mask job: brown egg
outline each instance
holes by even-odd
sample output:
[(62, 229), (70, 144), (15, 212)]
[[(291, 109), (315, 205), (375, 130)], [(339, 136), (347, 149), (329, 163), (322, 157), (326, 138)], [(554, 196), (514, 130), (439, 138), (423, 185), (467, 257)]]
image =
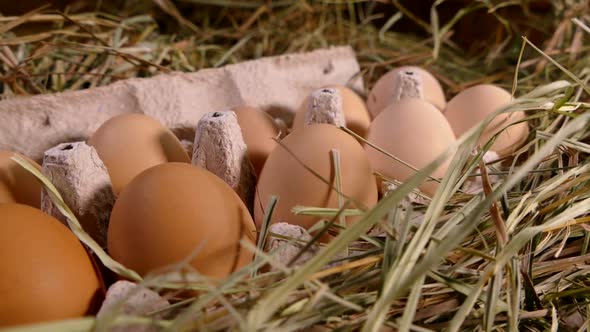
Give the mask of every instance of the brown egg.
[[(445, 116), (451, 125), (457, 137), (460, 137), (470, 129), (478, 124), (492, 113), (507, 105), (511, 102), (511, 95), (505, 90), (496, 86), (487, 84), (474, 86), (463, 91), (450, 100), (444, 113)], [(529, 133), (528, 123), (522, 122), (509, 127), (498, 136), (490, 149), (495, 152), (501, 157), (511, 154), (523, 144)], [(483, 145), (489, 141), (493, 136), (510, 124), (520, 121), (526, 117), (525, 112), (517, 112), (499, 114), (487, 127), (477, 143)]]
[(38, 208), (40, 207), (40, 201), (42, 186), (35, 176), (15, 162), (11, 158), (15, 155), (22, 157), (34, 166), (41, 172), (41, 166), (29, 158), (13, 152), (0, 150), (0, 204), (5, 203), (17, 203), (29, 205)]
[(0, 208), (0, 265), (2, 269), (0, 276), (0, 293), (2, 297), (0, 304), (0, 326), (7, 326), (81, 317), (95, 312), (103, 297), (103, 286), (90, 257), (80, 242), (69, 229), (57, 220), (37, 209), (22, 204), (2, 204)]
[(419, 67), (411, 66), (404, 66), (393, 69), (381, 77), (375, 84), (369, 94), (367, 101), (367, 107), (374, 120), (377, 115), (394, 101), (395, 92), (397, 88), (397, 81), (396, 76), (401, 71), (412, 72), (421, 75), (423, 91), (423, 99), (429, 102), (435, 106), (441, 111), (445, 109), (446, 101), (442, 88), (436, 78), (429, 72)]
[(278, 137), (280, 133), (271, 116), (257, 108), (244, 106), (245, 107), (237, 107), (232, 110), (236, 113), (242, 134), (248, 150), (248, 156), (258, 177), (266, 160), (271, 151), (276, 147), (277, 143), (273, 138)]
[(240, 245), (241, 239), (255, 243), (256, 229), (246, 207), (234, 191), (224, 182), (212, 173), (201, 168), (183, 163), (165, 163), (148, 169), (134, 178), (121, 193), (116, 202), (111, 215), (107, 239), (109, 252), (113, 258), (142, 275), (181, 261), (196, 253), (190, 264), (200, 273), (215, 279), (223, 278), (251, 261), (253, 256), (251, 252)]
[[(419, 170), (426, 166), (441, 154), (456, 140), (452, 129), (441, 112), (431, 104), (419, 99), (411, 98), (401, 100), (384, 109), (372, 122), (367, 140), (408, 164)], [(403, 182), (416, 173), (413, 169), (366, 145), (365, 149), (372, 166), (375, 171), (389, 178)], [(419, 188), (429, 196), (433, 196), (439, 183), (431, 179), (427, 179)], [(435, 178), (440, 178), (445, 174), (450, 158), (430, 175)]]
[(180, 142), (173, 133), (156, 120), (142, 114), (133, 113), (120, 115), (112, 118), (105, 122), (93, 135), (89, 140), (89, 144), (96, 148), (98, 154), (108, 170), (112, 183), (114, 193), (118, 194), (133, 178), (144, 170), (153, 166), (167, 162), (179, 162), (190, 163), (190, 159)]
[[(278, 146), (270, 155), (264, 167), (258, 182), (254, 211), (255, 220), (258, 227), (262, 225), (266, 206), (273, 194), (279, 196), (279, 201), (273, 213), (271, 222), (285, 222), (298, 225), (305, 228), (311, 228), (320, 218), (292, 214), (291, 209), (298, 205), (312, 207), (327, 207), (338, 208), (338, 193), (331, 188), (336, 188), (331, 150), (338, 149), (340, 156), (342, 190), (344, 194), (367, 207), (372, 207), (377, 202), (377, 191), (375, 179), (361, 144), (351, 136), (333, 125), (323, 124), (314, 124), (297, 129), (282, 140), (283, 146)], [(332, 184), (330, 185), (324, 182), (303, 166), (307, 166)], [(348, 218), (346, 222), (352, 222), (354, 218)]]
[[(340, 96), (342, 104), (342, 110), (344, 114), (345, 126), (360, 136), (365, 137), (371, 122), (371, 118), (366, 106), (362, 98), (349, 88), (344, 86), (328, 86), (322, 89), (335, 89)], [(293, 124), (293, 131), (304, 126), (305, 116), (308, 110), (311, 97), (311, 96), (307, 96), (295, 115), (295, 118)]]

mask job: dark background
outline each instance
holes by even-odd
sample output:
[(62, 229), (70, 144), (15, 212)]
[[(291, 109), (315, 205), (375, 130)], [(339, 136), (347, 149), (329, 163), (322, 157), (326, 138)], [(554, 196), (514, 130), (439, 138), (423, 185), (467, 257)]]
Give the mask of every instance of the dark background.
[[(511, 33), (513, 38), (519, 38), (524, 35), (536, 44), (540, 44), (549, 38), (555, 27), (547, 23), (555, 21), (544, 19), (554, 15), (550, 0), (522, 0), (520, 6), (511, 6), (498, 9), (497, 14), (510, 21), (509, 33), (499, 20), (493, 15), (484, 10), (473, 11), (456, 23), (451, 40), (468, 53), (481, 51), (493, 43), (506, 37)], [(71, 13), (99, 10), (117, 15), (132, 14), (124, 12), (130, 8), (129, 3), (134, 3), (136, 11), (146, 11), (156, 18), (160, 25), (160, 29), (162, 33), (178, 32), (179, 26), (151, 0), (111, 0), (97, 1), (75, 0), (36, 0), (16, 1), (2, 0), (0, 4), (0, 12), (5, 16), (20, 15), (49, 3), (50, 8)], [(363, 13), (378, 14), (381, 18), (374, 20), (373, 25), (381, 26), (393, 15), (397, 12), (397, 8), (388, 1), (368, 1), (355, 4), (362, 7)], [(199, 13), (209, 10), (220, 10), (219, 6), (201, 4), (183, 1), (172, 1), (184, 17), (199, 26)], [(427, 0), (400, 0), (396, 2), (416, 17), (429, 24), (431, 7), (434, 1)], [(475, 1), (469, 0), (449, 0), (442, 3), (437, 9), (442, 26), (447, 22), (461, 9)], [(414, 34), (421, 37), (429, 37), (425, 29), (406, 16), (402, 20), (394, 25), (393, 31)], [(257, 8), (238, 9), (245, 18)], [(30, 25), (16, 31), (31, 31)], [(37, 24), (37, 29), (44, 29)], [(253, 2), (247, 0), (242, 3)], [(272, 4), (272, 0), (265, 3)], [(494, 1), (499, 4), (503, 1)]]

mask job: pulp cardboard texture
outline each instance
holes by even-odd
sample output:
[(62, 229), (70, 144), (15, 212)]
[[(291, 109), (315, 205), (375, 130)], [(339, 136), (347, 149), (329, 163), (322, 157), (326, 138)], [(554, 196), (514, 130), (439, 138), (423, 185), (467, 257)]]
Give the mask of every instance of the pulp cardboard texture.
[(316, 90), (311, 93), (307, 111), (304, 117), (304, 121), (306, 125), (314, 123), (326, 123), (333, 124), (337, 126), (346, 126), (345, 118), (343, 110), (343, 103), (342, 98), (337, 89), (331, 88), (322, 89)]
[[(112, 190), (111, 181), (107, 170), (94, 148), (83, 142), (74, 142), (72, 143), (63, 143), (46, 151), (43, 160), (43, 172), (59, 191), (68, 207), (70, 207), (81, 223), (83, 228), (103, 248), (107, 247), (107, 233), (110, 214), (115, 201), (115, 195)], [(66, 218), (55, 205), (47, 191), (43, 189), (41, 196), (41, 210), (61, 221), (67, 226)]]
[(212, 69), (205, 69), (192, 73), (161, 74), (151, 78), (137, 78), (119, 81), (107, 86), (90, 89), (29, 97), (16, 97), (0, 101), (0, 149), (16, 151), (37, 160), (41, 159), (45, 151), (60, 143), (86, 140), (106, 120), (119, 114), (130, 112), (139, 112), (155, 118), (174, 131), (181, 139), (192, 141), (197, 123), (203, 114), (214, 111), (221, 111), (241, 105), (257, 106), (274, 114), (282, 114), (287, 118), (299, 107), (308, 93), (315, 89), (328, 85), (346, 85), (358, 92), (363, 92), (363, 83), (358, 62), (351, 47), (345, 46), (313, 51), (308, 53), (293, 54), (263, 58)]
[(194, 144), (194, 150), (192, 156), (192, 164), (208, 170), (223, 180), (237, 193), (251, 211), (253, 207), (256, 179), (255, 171), (247, 155), (247, 149), (235, 112), (213, 112), (203, 115), (197, 125)]
[[(98, 323), (103, 325), (97, 325), (97, 330), (101, 330), (100, 327), (111, 332), (156, 332), (161, 330), (157, 325), (135, 324), (127, 324), (115, 326), (104, 326), (104, 322), (103, 318), (108, 321), (110, 317), (107, 316), (114, 314), (121, 313), (131, 315), (146, 315), (163, 309), (171, 305), (168, 301), (152, 290), (125, 280), (120, 280), (111, 285), (108, 290), (104, 301), (97, 315)], [(163, 314), (151, 315), (157, 319), (163, 318)]]
[[(300, 226), (291, 224), (284, 222), (279, 222), (269, 226), (269, 236), (265, 247), (265, 251), (271, 253), (276, 260), (277, 263), (286, 264), (298, 255), (301, 250), (312, 238), (306, 229)], [(314, 256), (320, 249), (318, 243), (315, 243), (292, 264), (296, 266), (302, 265), (314, 257)], [(271, 270), (276, 271), (281, 270), (272, 265)], [(287, 240), (288, 238), (300, 241), (299, 243), (294, 241)], [(272, 234), (276, 234), (282, 236), (282, 237), (273, 236)]]

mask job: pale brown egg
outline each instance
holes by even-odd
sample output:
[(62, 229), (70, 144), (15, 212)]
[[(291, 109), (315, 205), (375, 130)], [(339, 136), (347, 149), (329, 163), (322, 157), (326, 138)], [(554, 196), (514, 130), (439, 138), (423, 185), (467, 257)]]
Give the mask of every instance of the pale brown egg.
[(238, 123), (241, 129), (243, 138), (247, 148), (247, 153), (258, 177), (266, 160), (271, 151), (275, 148), (277, 144), (274, 138), (278, 138), (280, 133), (271, 116), (257, 108), (244, 106), (232, 109), (237, 114)]
[(419, 67), (413, 66), (403, 66), (394, 69), (388, 72), (377, 81), (371, 90), (367, 99), (367, 107), (373, 119), (385, 108), (395, 101), (395, 96), (397, 88), (397, 74), (402, 71), (410, 72), (421, 77), (423, 94), (422, 98), (426, 101), (432, 104), (441, 111), (445, 109), (446, 105), (446, 99), (442, 87), (436, 78), (428, 71)]
[[(411, 98), (401, 100), (384, 109), (371, 124), (367, 140), (408, 164), (419, 170), (423, 168), (438, 157), (456, 140), (452, 129), (442, 113), (430, 103), (420, 99)], [(415, 170), (393, 159), (370, 146), (365, 145), (366, 152), (372, 166), (375, 171), (389, 178), (403, 182), (415, 174)], [(428, 178), (419, 188), (427, 195), (433, 196), (438, 186), (438, 182)], [(435, 178), (441, 178), (446, 172), (450, 158), (430, 175)]]
[(9, 203), (0, 205), (0, 265), (2, 269), (0, 276), (0, 326), (9, 326), (80, 317), (95, 313), (104, 293), (103, 285), (91, 258), (83, 246), (70, 230), (57, 220), (39, 210), (29, 206)]
[[(366, 207), (372, 207), (377, 202), (377, 191), (375, 178), (361, 144), (351, 136), (335, 126), (326, 124), (313, 124), (297, 129), (282, 140), (283, 146), (278, 146), (270, 155), (264, 167), (258, 182), (254, 211), (255, 220), (258, 227), (262, 225), (266, 207), (272, 195), (277, 195), (279, 199), (272, 216), (271, 223), (280, 222), (285, 222), (298, 225), (307, 229), (315, 224), (320, 218), (310, 216), (294, 215), (291, 211), (293, 207), (297, 206), (338, 208), (338, 193), (331, 188), (336, 188), (331, 149), (339, 150), (342, 185), (342, 192), (347, 196)], [(324, 182), (305, 167), (310, 168), (329, 183)], [(355, 219), (349, 217), (346, 222), (351, 222)]]
[(93, 146), (108, 170), (112, 183), (114, 193), (118, 194), (133, 178), (144, 170), (153, 166), (167, 162), (179, 162), (190, 163), (190, 158), (180, 142), (172, 132), (155, 119), (142, 114), (133, 113), (116, 116), (105, 122), (93, 135), (89, 141), (89, 145)]
[(13, 152), (0, 150), (0, 204), (5, 203), (18, 203), (27, 205), (38, 208), (40, 207), (40, 202), (42, 186), (40, 181), (35, 176), (11, 159), (13, 156), (18, 155), (26, 160), (41, 172), (41, 167), (34, 161), (22, 155)]
[(245, 240), (255, 244), (256, 230), (253, 221), (246, 207), (235, 192), (224, 182), (212, 173), (202, 168), (183, 163), (165, 163), (148, 169), (133, 179), (121, 193), (116, 202), (111, 215), (107, 239), (109, 252), (113, 258), (142, 275), (178, 263), (194, 254), (191, 264), (199, 273), (214, 279), (221, 279), (250, 262), (253, 256), (252, 252), (241, 246), (240, 241)]
[[(485, 84), (471, 87), (463, 91), (450, 100), (444, 114), (454, 131), (456, 136), (460, 137), (470, 129), (478, 124), (491, 114), (510, 103), (512, 98), (510, 94), (506, 90), (493, 85)], [(529, 132), (528, 123), (522, 122), (509, 127), (500, 134), (498, 136), (490, 149), (495, 152), (501, 157), (511, 154), (522, 145), (528, 136)], [(524, 112), (520, 112), (503, 113), (494, 118), (489, 124), (480, 138), (478, 143), (482, 145), (486, 143), (496, 134), (509, 125), (517, 122), (523, 120), (526, 116)]]
[[(341, 108), (344, 115), (345, 126), (362, 137), (366, 136), (371, 120), (370, 115), (364, 102), (360, 96), (355, 93), (352, 89), (344, 86), (328, 86), (318, 90), (327, 89), (334, 89), (337, 94), (339, 94), (339, 98), (341, 101)], [(303, 102), (299, 109), (297, 110), (293, 124), (293, 130), (303, 127), (305, 120), (305, 116), (308, 111), (312, 96), (310, 93)]]

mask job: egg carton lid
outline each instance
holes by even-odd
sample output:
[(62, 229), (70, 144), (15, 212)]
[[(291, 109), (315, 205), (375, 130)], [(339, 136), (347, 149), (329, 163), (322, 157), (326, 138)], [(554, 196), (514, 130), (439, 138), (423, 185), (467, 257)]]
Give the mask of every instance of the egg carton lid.
[(135, 78), (118, 81), (106, 86), (83, 90), (25, 97), (13, 97), (0, 102), (0, 150), (9, 150), (21, 153), (33, 159), (40, 160), (46, 150), (60, 143), (85, 140), (103, 123), (110, 118), (123, 113), (138, 112), (155, 118), (171, 129), (181, 139), (192, 141), (196, 125), (203, 114), (244, 105), (260, 107), (289, 123), (301, 102), (310, 91), (328, 85), (345, 85), (360, 93), (364, 90), (363, 80), (354, 50), (349, 46), (341, 46), (307, 52), (268, 57), (217, 68), (202, 69), (193, 73), (179, 73), (162, 74), (148, 78)]

